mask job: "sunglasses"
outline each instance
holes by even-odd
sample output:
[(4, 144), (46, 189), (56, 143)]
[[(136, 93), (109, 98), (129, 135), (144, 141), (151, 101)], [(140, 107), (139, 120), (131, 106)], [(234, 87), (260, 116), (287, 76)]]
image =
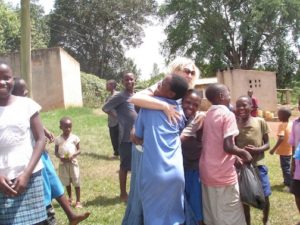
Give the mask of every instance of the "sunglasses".
[(192, 71), (186, 68), (184, 68), (183, 71), (184, 73), (193, 75), (194, 76), (195, 75), (195, 71)]

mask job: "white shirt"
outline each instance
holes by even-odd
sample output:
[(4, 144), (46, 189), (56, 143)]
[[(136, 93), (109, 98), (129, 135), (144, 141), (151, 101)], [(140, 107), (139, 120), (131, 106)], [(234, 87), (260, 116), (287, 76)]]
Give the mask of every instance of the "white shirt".
[[(13, 179), (17, 177), (21, 174), (28, 164), (31, 158), (33, 152), (30, 123), (30, 118), (37, 112), (41, 109), (40, 105), (39, 105), (31, 99), (26, 97), (16, 97), (17, 99), (11, 104), (7, 106), (0, 106), (0, 174), (6, 176), (10, 179)], [(39, 171), (43, 167), (40, 159), (32, 173)]]

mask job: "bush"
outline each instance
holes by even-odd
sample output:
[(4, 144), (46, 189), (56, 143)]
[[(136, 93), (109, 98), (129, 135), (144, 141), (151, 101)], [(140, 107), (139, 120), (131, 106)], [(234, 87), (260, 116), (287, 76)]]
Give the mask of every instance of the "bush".
[(103, 104), (108, 94), (106, 90), (106, 80), (100, 78), (94, 75), (81, 72), (81, 80), (82, 90), (83, 100), (83, 104), (85, 107), (96, 108), (100, 108)]

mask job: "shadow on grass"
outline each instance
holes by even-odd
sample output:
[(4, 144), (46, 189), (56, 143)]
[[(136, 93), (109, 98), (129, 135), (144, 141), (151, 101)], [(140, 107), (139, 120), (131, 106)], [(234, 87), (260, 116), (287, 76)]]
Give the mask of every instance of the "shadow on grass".
[(91, 158), (99, 160), (104, 160), (111, 161), (118, 160), (118, 158), (113, 157), (105, 155), (98, 154), (89, 152), (87, 152), (79, 154), (82, 156), (92, 157)]
[(117, 196), (116, 196), (112, 198), (111, 198), (104, 196), (99, 196), (93, 200), (89, 201), (88, 201), (84, 204), (87, 206), (106, 206), (120, 204), (121, 202), (119, 197)]
[(285, 186), (284, 184), (278, 184), (274, 185), (271, 185), (271, 189), (272, 191), (285, 192), (283, 189)]

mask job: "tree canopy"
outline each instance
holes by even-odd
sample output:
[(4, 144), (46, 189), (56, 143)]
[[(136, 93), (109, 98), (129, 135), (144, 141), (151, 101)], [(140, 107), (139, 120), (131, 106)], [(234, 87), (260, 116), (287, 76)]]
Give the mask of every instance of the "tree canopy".
[[(135, 69), (132, 60), (125, 58), (125, 49), (129, 47), (134, 47), (140, 45), (144, 34), (142, 26), (150, 21), (148, 16), (153, 15), (156, 11), (157, 6), (155, 0), (95, 0), (56, 0), (53, 13), (50, 16), (50, 20), (49, 24), (51, 32), (51, 37), (50, 46), (60, 46), (67, 50), (72, 56), (80, 62), (82, 71), (89, 73), (95, 74), (103, 78), (115, 78), (120, 76), (123, 69), (131, 70)], [(131, 71), (137, 73), (139, 71)]]
[(166, 29), (167, 35), (167, 39), (163, 47), (169, 56), (174, 56), (177, 54), (183, 54), (191, 56), (209, 72), (215, 71), (224, 66), (231, 66), (235, 68), (251, 69), (264, 63), (264, 59), (274, 56), (273, 59), (283, 57), (283, 54), (279, 55), (278, 43), (291, 43), (285, 46), (286, 51), (292, 51), (291, 46), (300, 47), (300, 0), (166, 0), (166, 3), (161, 7), (160, 12), (162, 18), (168, 18), (168, 24)]

